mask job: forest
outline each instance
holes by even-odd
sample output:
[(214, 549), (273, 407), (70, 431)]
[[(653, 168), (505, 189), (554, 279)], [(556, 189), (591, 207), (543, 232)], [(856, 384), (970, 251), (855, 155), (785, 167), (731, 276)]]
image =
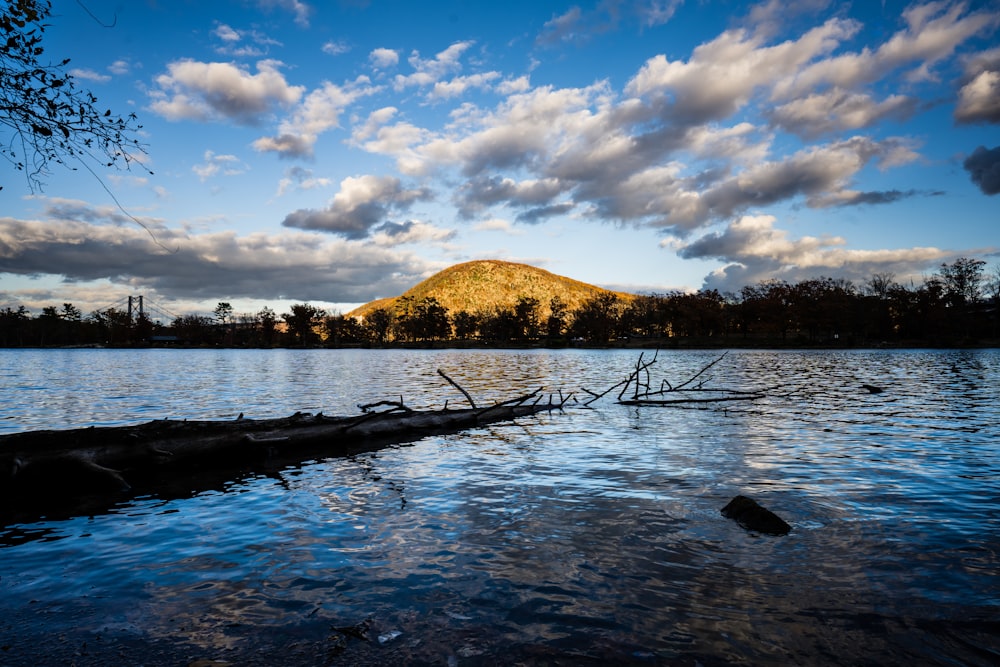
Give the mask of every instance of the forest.
[(1000, 266), (988, 273), (983, 260), (959, 258), (917, 284), (901, 285), (891, 273), (876, 273), (860, 285), (841, 279), (822, 277), (794, 283), (774, 279), (747, 286), (735, 294), (708, 290), (622, 297), (611, 292), (598, 294), (571, 311), (557, 296), (544, 305), (538, 298), (516, 296), (510, 305), (483, 312), (448, 312), (435, 297), (399, 299), (393, 308), (374, 309), (362, 321), (306, 303), (296, 303), (283, 315), (266, 307), (255, 313), (236, 313), (228, 302), (220, 302), (211, 315), (185, 315), (168, 322), (151, 319), (146, 313), (110, 308), (85, 315), (71, 303), (46, 307), (36, 316), (23, 306), (0, 308), (0, 347), (106, 346), (111, 347), (332, 347), (447, 346), (678, 346), (739, 347), (992, 346), (1000, 343)]

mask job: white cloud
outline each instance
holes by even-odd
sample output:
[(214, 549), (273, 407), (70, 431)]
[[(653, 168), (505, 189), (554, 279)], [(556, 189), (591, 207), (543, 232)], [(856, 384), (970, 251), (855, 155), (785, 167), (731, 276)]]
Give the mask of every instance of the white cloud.
[(207, 63), (190, 60), (182, 60), (168, 64), (168, 73), (159, 75), (155, 80), (160, 89), (152, 92), (151, 109), (169, 120), (212, 120), (223, 118), (242, 124), (257, 124), (276, 107), (287, 107), (299, 102), (305, 89), (301, 86), (290, 86), (278, 69), (281, 65), (279, 61), (267, 60), (257, 62), (257, 73), (253, 74), (231, 63)]
[(324, 43), (321, 49), (323, 53), (334, 56), (341, 55), (349, 52), (351, 48), (348, 43), (342, 40), (335, 41), (331, 40)]
[(192, 166), (192, 171), (197, 175), (202, 182), (218, 175), (231, 176), (242, 174), (249, 170), (248, 166), (236, 156), (227, 154), (216, 154), (210, 150), (206, 150), (203, 157), (204, 163)]
[(491, 82), (501, 77), (499, 72), (492, 71), (478, 74), (457, 77), (447, 81), (440, 81), (434, 84), (433, 89), (429, 94), (429, 98), (439, 100), (461, 96), (465, 91), (471, 88), (480, 88), (485, 89), (489, 88)]
[(225, 42), (238, 42), (241, 38), (240, 33), (226, 24), (219, 23), (213, 32), (217, 37)]
[(956, 120), (963, 123), (981, 122), (1000, 123), (1000, 71), (984, 71), (979, 74), (970, 82), (960, 89), (958, 105), (955, 114)]
[(790, 240), (787, 232), (774, 227), (776, 220), (772, 215), (746, 215), (728, 225), (723, 231), (711, 233), (678, 248), (678, 255), (687, 259), (718, 259), (729, 263), (706, 278), (705, 287), (734, 292), (744, 286), (775, 277), (793, 282), (832, 275), (861, 282), (877, 272), (891, 272), (898, 276), (917, 275), (954, 254), (934, 247), (870, 250), (848, 250), (845, 238), (834, 236), (821, 238), (808, 236)]
[(878, 103), (865, 93), (852, 93), (835, 87), (827, 91), (806, 96), (776, 107), (770, 115), (772, 122), (785, 129), (806, 138), (815, 138), (824, 134), (831, 134), (843, 131), (853, 131), (868, 127), (887, 119), (905, 119), (915, 112), (918, 100), (901, 95), (892, 95)]
[(131, 69), (131, 64), (128, 60), (120, 59), (113, 62), (107, 69), (114, 75), (119, 76), (129, 73)]
[(371, 242), (378, 246), (390, 247), (408, 244), (418, 244), (445, 245), (456, 236), (455, 230), (441, 228), (425, 222), (412, 220), (402, 223), (386, 222), (372, 230)]
[(440, 52), (432, 59), (422, 59), (418, 51), (412, 53), (408, 61), (415, 71), (408, 75), (397, 75), (394, 79), (394, 86), (397, 91), (413, 86), (430, 86), (441, 80), (444, 76), (461, 68), (460, 59), (463, 53), (473, 45), (472, 41), (455, 42), (445, 50)]
[(413, 203), (430, 199), (431, 195), (427, 189), (405, 189), (399, 179), (389, 176), (364, 175), (359, 177), (347, 177), (340, 183), (340, 190), (325, 209), (301, 209), (288, 215), (282, 224), (287, 227), (330, 232), (352, 239), (367, 237), (374, 226), (390, 221), (386, 217), (393, 212), (408, 210)]
[(776, 99), (787, 99), (808, 93), (820, 86), (827, 85), (849, 89), (881, 79), (894, 70), (915, 63), (918, 67), (907, 75), (912, 80), (933, 79), (932, 67), (943, 59), (951, 55), (961, 42), (998, 23), (998, 15), (985, 12), (977, 12), (963, 16), (966, 9), (965, 3), (931, 2), (921, 5), (914, 5), (902, 14), (908, 27), (896, 33), (874, 52), (866, 48), (859, 52), (844, 54), (817, 62), (787, 77), (775, 86), (774, 95)]
[(630, 95), (653, 99), (669, 117), (688, 122), (704, 122), (729, 116), (746, 104), (755, 90), (796, 73), (802, 66), (820, 56), (830, 53), (845, 39), (854, 35), (861, 26), (850, 20), (831, 19), (822, 25), (809, 31), (798, 39), (771, 46), (764, 45), (763, 38), (741, 29), (729, 30), (710, 42), (697, 46), (688, 62), (671, 61), (662, 55), (649, 59), (625, 88)]
[(73, 68), (68, 72), (73, 78), (82, 79), (99, 83), (104, 83), (111, 80), (111, 75), (102, 74), (91, 69), (87, 68)]
[(397, 65), (399, 61), (399, 55), (397, 51), (386, 48), (375, 48), (369, 55), (369, 59), (373, 66), (378, 69), (386, 69)]
[(1000, 48), (995, 48), (978, 54), (966, 60), (964, 83), (960, 89), (958, 102), (955, 112), (955, 120), (959, 123), (1000, 123)]
[(368, 85), (366, 78), (360, 81), (344, 86), (340, 86), (327, 82), (307, 95), (291, 117), (280, 123), (277, 136), (259, 138), (253, 144), (254, 148), (261, 152), (275, 152), (284, 157), (312, 157), (313, 148), (320, 134), (332, 128), (339, 127), (339, 119), (345, 108), (358, 99), (376, 92), (378, 88)]

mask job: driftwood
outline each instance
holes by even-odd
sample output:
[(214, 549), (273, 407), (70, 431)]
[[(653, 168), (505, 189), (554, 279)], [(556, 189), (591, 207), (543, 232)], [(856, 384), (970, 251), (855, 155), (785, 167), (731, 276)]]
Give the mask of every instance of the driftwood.
[(13, 509), (77, 504), (81, 496), (114, 502), (139, 494), (157, 495), (163, 486), (184, 486), (184, 478), (198, 478), (211, 468), (223, 471), (223, 479), (316, 458), (353, 455), (434, 434), (447, 433), (563, 408), (570, 397), (546, 398), (540, 389), (486, 407), (476, 407), (468, 393), (441, 371), (437, 372), (462, 392), (474, 407), (459, 409), (414, 410), (401, 400), (359, 405), (360, 416), (336, 417), (299, 413), (284, 418), (255, 420), (242, 417), (224, 421), (161, 420), (128, 426), (32, 431), (0, 436), (0, 520), (9, 519)]
[(656, 388), (651, 384), (649, 368), (657, 362), (658, 349), (650, 360), (645, 359), (642, 352), (630, 376), (599, 394), (583, 387), (581, 390), (592, 397), (583, 403), (586, 407), (615, 390), (621, 388), (616, 402), (623, 405), (642, 406), (662, 406), (756, 400), (766, 398), (765, 390), (741, 390), (726, 388), (710, 388), (705, 386), (712, 378), (702, 376), (726, 356), (728, 351), (703, 367), (696, 373), (684, 381), (674, 385), (664, 379)]

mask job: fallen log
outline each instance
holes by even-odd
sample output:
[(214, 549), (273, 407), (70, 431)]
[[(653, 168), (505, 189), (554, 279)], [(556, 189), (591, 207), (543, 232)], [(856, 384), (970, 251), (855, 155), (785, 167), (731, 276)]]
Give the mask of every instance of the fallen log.
[[(158, 495), (160, 488), (202, 475), (207, 469), (218, 468), (227, 478), (278, 465), (290, 465), (314, 458), (347, 456), (414, 440), (426, 435), (456, 432), (490, 423), (509, 421), (533, 414), (562, 409), (569, 397), (545, 398), (540, 389), (490, 406), (455, 409), (413, 410), (397, 400), (358, 406), (363, 413), (349, 418), (299, 413), (283, 418), (254, 420), (242, 417), (224, 421), (158, 420), (136, 425), (36, 431), (0, 435), (0, 522), (33, 507), (52, 509), (78, 506), (80, 496), (113, 503), (138, 494)], [(459, 386), (441, 373), (453, 386)]]

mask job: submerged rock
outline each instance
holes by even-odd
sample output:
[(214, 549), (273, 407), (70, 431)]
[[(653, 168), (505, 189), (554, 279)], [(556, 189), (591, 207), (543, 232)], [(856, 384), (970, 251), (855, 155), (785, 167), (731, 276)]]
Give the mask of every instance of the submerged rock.
[(748, 530), (773, 535), (785, 535), (791, 530), (791, 526), (778, 516), (752, 499), (738, 494), (721, 511), (722, 515), (735, 521)]

